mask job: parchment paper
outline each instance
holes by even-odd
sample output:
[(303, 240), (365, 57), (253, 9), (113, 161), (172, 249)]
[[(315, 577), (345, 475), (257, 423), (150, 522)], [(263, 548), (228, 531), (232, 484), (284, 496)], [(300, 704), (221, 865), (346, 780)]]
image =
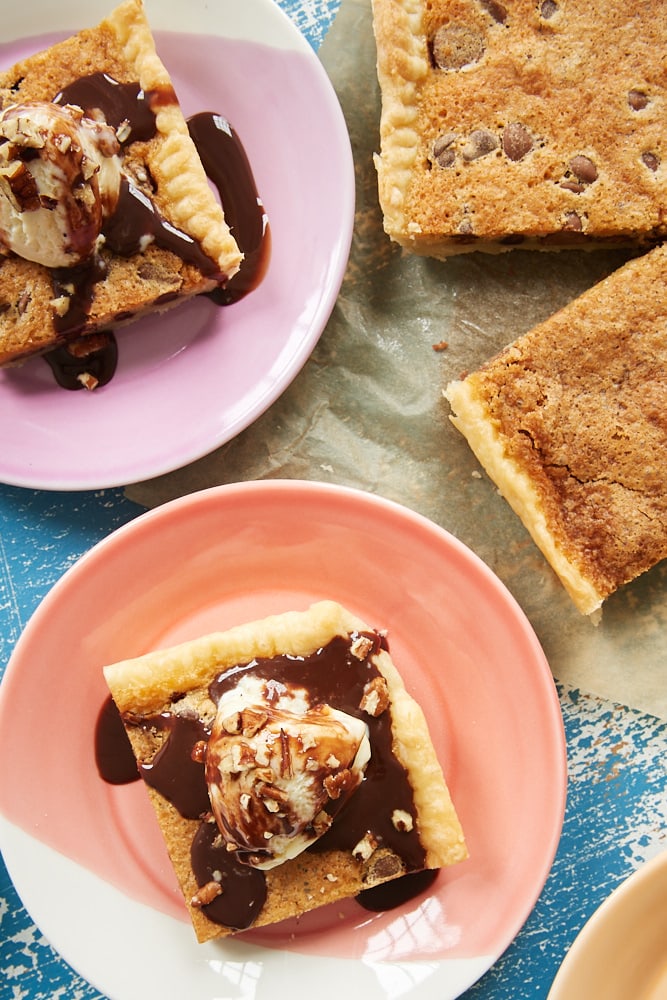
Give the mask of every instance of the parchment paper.
[(176, 472), (127, 488), (129, 498), (150, 507), (193, 491), (220, 484), (266, 478), (321, 480), (364, 489), (407, 505), (450, 531), (481, 557), (508, 587), (531, 621), (558, 681), (667, 719), (667, 568), (663, 563), (607, 601), (598, 627), (580, 615), (515, 515), (480, 469), (466, 442), (450, 423), (442, 390), (447, 382), (483, 362), (525, 331), (621, 264), (629, 255), (619, 251), (541, 253), (517, 250), (496, 257), (472, 253), (443, 262), (409, 256), (390, 242), (383, 232), (372, 155), (377, 150), (380, 103), (369, 0), (345, 0), (319, 53), (338, 94), (348, 124), (356, 166), (357, 202), (354, 236), (349, 265), (334, 312), (311, 358), (284, 395), (252, 426), (212, 454)]

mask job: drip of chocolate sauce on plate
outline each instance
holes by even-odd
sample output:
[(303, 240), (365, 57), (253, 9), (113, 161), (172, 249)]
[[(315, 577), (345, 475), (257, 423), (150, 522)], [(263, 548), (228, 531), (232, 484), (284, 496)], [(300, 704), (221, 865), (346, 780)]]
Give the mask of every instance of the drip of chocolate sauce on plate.
[[(208, 295), (217, 305), (229, 305), (243, 298), (262, 281), (270, 254), (270, 230), (245, 151), (234, 129), (218, 114), (206, 112), (192, 116), (187, 125), (208, 177), (218, 190), (228, 223), (245, 258), (240, 272)], [(102, 114), (107, 123), (118, 129), (125, 122), (129, 130), (121, 129), (121, 145), (136, 141), (147, 141), (156, 134), (155, 113), (159, 106), (177, 100), (170, 87), (145, 91), (136, 83), (121, 84), (106, 73), (95, 73), (76, 80), (59, 92), (53, 103), (75, 105), (94, 117)], [(116, 209), (103, 228), (106, 246), (118, 256), (132, 257), (147, 237), (208, 275), (215, 276), (216, 266), (196, 242), (164, 220), (149, 197), (124, 176)], [(85, 328), (97, 281), (104, 280), (106, 270), (102, 259), (96, 257), (72, 268), (51, 269), (55, 296), (68, 295), (69, 307), (63, 315), (54, 318), (55, 329), (67, 340), (75, 339)], [(45, 354), (58, 384), (69, 389), (80, 389), (84, 384), (81, 377), (95, 365), (94, 377), (97, 385), (107, 384), (116, 372), (117, 347), (113, 331), (105, 331), (107, 345), (99, 347), (93, 362), (72, 356), (65, 346)]]
[(425, 870), (409, 873), (399, 878), (374, 886), (359, 893), (356, 898), (358, 903), (366, 909), (373, 912), (384, 912), (395, 908), (429, 890), (437, 879), (439, 873), (437, 869)]
[[(219, 675), (209, 687), (209, 695), (216, 704), (225, 692), (236, 685), (244, 671), (269, 681), (305, 687), (312, 704), (325, 703), (367, 722), (372, 752), (363, 783), (343, 808), (326, 834), (307, 849), (313, 853), (337, 849), (350, 852), (369, 830), (379, 843), (400, 858), (406, 874), (385, 884), (361, 893), (357, 900), (369, 911), (393, 908), (426, 890), (436, 875), (422, 872), (426, 854), (416, 831), (397, 831), (390, 817), (396, 808), (414, 814), (414, 799), (405, 770), (393, 754), (390, 709), (373, 719), (359, 708), (365, 685), (379, 673), (371, 659), (359, 660), (350, 651), (351, 639), (339, 637), (307, 657), (276, 656), (236, 667)], [(248, 866), (231, 860), (218, 836), (217, 825), (212, 821), (203, 764), (193, 752), (196, 744), (209, 735), (198, 718), (165, 713), (143, 717), (127, 716), (126, 723), (166, 734), (166, 740), (149, 766), (141, 766), (142, 777), (185, 816), (201, 819), (191, 850), (191, 864), (200, 887), (224, 871), (225, 892), (202, 909), (212, 921), (237, 929), (249, 927), (262, 906), (266, 889), (264, 872), (252, 868), (252, 879), (248, 874)], [(106, 777), (100, 761), (102, 747), (99, 743), (96, 748), (99, 772)], [(376, 650), (386, 642), (382, 637), (372, 632)], [(397, 861), (389, 855), (386, 863), (395, 867), (385, 875), (395, 874)], [(113, 753), (106, 748), (106, 760)]]
[(95, 729), (95, 756), (98, 772), (103, 780), (110, 784), (119, 785), (127, 784), (139, 780), (140, 776), (136, 759), (119, 712), (110, 695), (105, 701), (99, 713)]
[(207, 295), (219, 305), (228, 305), (241, 299), (260, 283), (266, 271), (270, 255), (270, 232), (266, 215), (256, 187), (251, 167), (244, 148), (232, 125), (218, 113), (201, 112), (190, 117), (187, 122), (190, 135), (195, 145), (207, 175), (218, 191), (225, 210), (225, 218), (244, 256), (242, 268), (227, 282)]

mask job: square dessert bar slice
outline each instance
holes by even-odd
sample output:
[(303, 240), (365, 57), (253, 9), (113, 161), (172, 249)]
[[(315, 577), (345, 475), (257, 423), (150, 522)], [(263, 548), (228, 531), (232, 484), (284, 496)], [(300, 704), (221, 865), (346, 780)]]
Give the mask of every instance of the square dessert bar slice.
[(472, 250), (499, 251), (516, 247), (556, 248), (592, 245), (649, 245), (664, 237), (667, 182), (663, 123), (667, 88), (661, 60), (667, 43), (667, 24), (649, 0), (629, 0), (625, 3), (586, 0), (373, 0), (378, 72), (382, 99), (380, 152), (376, 159), (385, 229), (396, 242), (417, 253), (439, 257)]
[[(65, 340), (118, 326), (147, 313), (173, 306), (196, 294), (212, 290), (238, 271), (242, 256), (211, 189), (167, 71), (160, 58), (140, 0), (126, 0), (102, 22), (29, 57), (0, 73), (0, 200), (9, 214), (16, 209), (14, 235), (26, 241), (25, 233), (43, 223), (46, 231), (35, 233), (28, 248), (14, 251), (8, 225), (0, 234), (0, 365), (18, 362), (35, 353), (42, 353)], [(78, 240), (91, 236), (97, 188), (101, 189), (105, 170), (119, 163), (121, 177), (119, 198), (102, 234), (85, 259), (52, 263), (32, 255), (53, 238), (50, 220), (63, 211), (64, 251), (73, 253)], [(35, 160), (42, 155), (41, 177), (35, 171)], [(80, 130), (81, 110), (88, 125)], [(38, 183), (51, 184), (46, 195)]]
[(667, 556), (667, 301), (664, 290), (667, 269), (667, 248), (660, 247), (628, 263), (522, 337), (481, 368), (446, 387), (454, 423), (531, 534), (583, 614), (596, 612), (608, 596)]
[(199, 941), (286, 919), (412, 873), (448, 866), (467, 857), (464, 838), (422, 711), (407, 691), (381, 636), (335, 602), (321, 601), (304, 612), (286, 612), (103, 668), (105, 677), (123, 721), (163, 833)]

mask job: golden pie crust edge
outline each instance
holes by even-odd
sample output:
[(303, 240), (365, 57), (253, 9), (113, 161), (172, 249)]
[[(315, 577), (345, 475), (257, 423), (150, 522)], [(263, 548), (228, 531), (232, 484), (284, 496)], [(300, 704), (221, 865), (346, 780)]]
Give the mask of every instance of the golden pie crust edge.
[(391, 4), (377, 0), (372, 0), (373, 22), (377, 54), (377, 73), (382, 95), (382, 106), (380, 124), (381, 153), (373, 156), (378, 178), (379, 201), (383, 212), (385, 232), (397, 243), (413, 251), (415, 234), (409, 235), (410, 226), (405, 207), (420, 140), (417, 128), (419, 115), (417, 85), (428, 73), (429, 65), (426, 41), (421, 28), (422, 6), (420, 0), (399, 0)]
[[(163, 141), (157, 144), (150, 161), (151, 170), (162, 186), (170, 207), (171, 221), (196, 239), (208, 256), (216, 262), (221, 272), (229, 278), (238, 270), (243, 257), (225, 221), (223, 210), (213, 196), (203, 167), (179, 105), (171, 103), (160, 107), (156, 115), (156, 127)], [(115, 35), (129, 66), (133, 67), (141, 87), (146, 91), (173, 87), (168, 71), (157, 54), (154, 38), (141, 0), (126, 0), (115, 8), (100, 27), (108, 26)]]
[(520, 519), (562, 583), (575, 605), (582, 614), (590, 616), (598, 613), (606, 596), (589, 581), (573, 561), (567, 557), (555, 540), (540, 502), (539, 494), (527, 473), (506, 454), (502, 435), (497, 428), (483, 400), (475, 392), (474, 375), (465, 380), (452, 382), (446, 388), (445, 395), (453, 410), (450, 420), (466, 439), (471, 449), (502, 495)]

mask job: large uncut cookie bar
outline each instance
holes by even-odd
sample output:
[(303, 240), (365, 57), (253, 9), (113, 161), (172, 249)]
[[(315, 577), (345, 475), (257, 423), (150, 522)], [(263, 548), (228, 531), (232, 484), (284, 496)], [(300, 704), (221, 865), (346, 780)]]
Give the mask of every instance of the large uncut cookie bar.
[(667, 248), (660, 247), (622, 267), (517, 341), (483, 367), (446, 387), (453, 421), (545, 555), (579, 609), (586, 615), (597, 611), (608, 596), (667, 556), (667, 298), (663, 290), (667, 271)]
[(65, 341), (118, 326), (147, 313), (175, 305), (199, 293), (213, 290), (238, 271), (242, 256), (207, 179), (167, 71), (156, 52), (153, 37), (140, 0), (126, 0), (102, 22), (0, 73), (0, 364), (15, 363)]
[(450, 865), (467, 857), (464, 839), (421, 709), (407, 692), (382, 637), (336, 603), (323, 600), (304, 612), (287, 612), (104, 668), (105, 677), (126, 729), (168, 848), (199, 941), (279, 921), (409, 874)]
[(517, 247), (556, 248), (592, 245), (646, 245), (665, 236), (666, 181), (664, 120), (667, 92), (663, 67), (667, 25), (650, 0), (629, 0), (625, 3), (586, 0), (373, 0), (378, 72), (382, 98), (380, 155), (376, 158), (385, 229), (394, 240), (416, 253), (440, 257), (471, 250), (498, 251)]

